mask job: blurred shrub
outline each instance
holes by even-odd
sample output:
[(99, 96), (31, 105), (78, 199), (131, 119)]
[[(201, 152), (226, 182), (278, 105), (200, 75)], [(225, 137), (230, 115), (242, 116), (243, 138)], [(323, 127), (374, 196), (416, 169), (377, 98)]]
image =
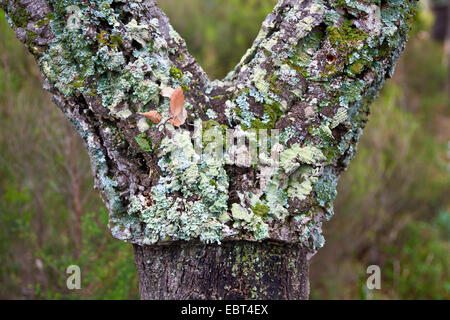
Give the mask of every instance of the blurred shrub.
[(449, 256), (450, 250), (448, 229), (450, 225), (450, 213), (443, 211), (430, 223), (422, 221), (412, 221), (403, 229), (396, 242), (388, 245), (383, 250), (387, 256), (386, 260), (384, 276), (387, 283), (392, 283), (390, 296), (403, 299), (450, 299), (450, 262)]
[[(62, 250), (59, 255), (55, 254), (54, 247), (49, 246), (35, 253), (37, 259), (41, 260), (43, 265), (49, 267), (45, 272), (51, 279), (51, 286), (44, 287), (39, 283), (34, 284), (35, 298), (50, 299), (137, 299), (138, 285), (135, 267), (133, 263), (133, 254), (130, 246), (112, 239), (106, 229), (108, 221), (108, 215), (105, 209), (100, 209), (99, 212), (89, 212), (84, 215), (82, 221), (83, 240), (81, 253), (77, 257), (72, 250)], [(65, 285), (68, 275), (64, 273), (68, 266), (73, 264), (78, 265), (81, 271), (82, 286), (81, 290), (68, 290)]]
[(171, 23), (186, 41), (189, 50), (199, 61), (204, 69), (212, 79), (221, 79), (234, 68), (256, 37), (264, 19), (272, 10), (277, 1), (271, 0), (171, 0), (159, 1), (159, 6), (168, 14)]

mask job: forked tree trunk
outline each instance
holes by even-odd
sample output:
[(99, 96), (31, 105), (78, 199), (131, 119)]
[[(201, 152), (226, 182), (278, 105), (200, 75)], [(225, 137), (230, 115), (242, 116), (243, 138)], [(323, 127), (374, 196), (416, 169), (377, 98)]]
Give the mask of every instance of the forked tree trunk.
[[(0, 4), (17, 36), (36, 57), (44, 77), (44, 86), (84, 140), (90, 156), (94, 176), (110, 214), (109, 225), (113, 237), (134, 244), (142, 299), (200, 298), (205, 299), (308, 299), (308, 260), (324, 243), (321, 224), (332, 216), (338, 178), (355, 154), (357, 144), (370, 112), (369, 106), (393, 71), (406, 42), (415, 7), (415, 0), (279, 0), (272, 13), (268, 15), (255, 42), (233, 71), (222, 81), (211, 81), (188, 51), (184, 41), (171, 26), (168, 19), (154, 1), (28, 0), (0, 0)], [(209, 136), (210, 128), (222, 133), (233, 129), (235, 134), (227, 143), (228, 152), (224, 158), (214, 159), (207, 152), (198, 157), (196, 142), (203, 139), (206, 151), (218, 140)], [(248, 154), (246, 146), (265, 136), (262, 131), (255, 135), (251, 130), (271, 130), (271, 152), (254, 159), (236, 159), (241, 154)], [(175, 109), (182, 119), (173, 120)], [(234, 146), (235, 139), (246, 143)], [(267, 141), (258, 141), (261, 150)]]
[(135, 254), (135, 261), (139, 276), (140, 294), (142, 299), (209, 299), (241, 300), (246, 299), (277, 300), (284, 299), (292, 300), (309, 299), (309, 265), (307, 257), (308, 251), (299, 244), (281, 244), (266, 242), (259, 243), (240, 241), (229, 241), (219, 245), (207, 245), (200, 243), (185, 243), (179, 242), (165, 246), (134, 246)]

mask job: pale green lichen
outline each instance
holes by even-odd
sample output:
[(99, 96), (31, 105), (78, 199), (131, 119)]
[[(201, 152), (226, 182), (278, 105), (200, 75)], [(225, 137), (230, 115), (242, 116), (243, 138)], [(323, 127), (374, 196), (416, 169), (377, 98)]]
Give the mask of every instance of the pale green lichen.
[(303, 164), (308, 164), (312, 165), (314, 164), (318, 164), (325, 159), (320, 149), (313, 146), (307, 146), (302, 148), (299, 144), (295, 144), (290, 148), (284, 151), (280, 155), (280, 166), (287, 174), (291, 174), (296, 170)]
[(148, 131), (150, 129), (149, 120), (143, 117), (144, 118), (139, 119), (138, 123), (137, 121), (137, 126), (140, 132), (142, 133)]
[[(313, 190), (313, 186), (317, 183), (318, 179), (318, 174), (314, 174), (308, 173), (310, 174), (302, 174), (299, 178), (293, 179), (289, 186), (288, 193), (289, 198), (296, 198), (300, 201), (306, 200)], [(304, 179), (304, 181), (298, 182), (302, 180), (300, 179)]]
[[(152, 200), (156, 203), (152, 206), (144, 209), (140, 212), (140, 219), (146, 223), (144, 243), (152, 243), (172, 239), (181, 239), (186, 240), (198, 238), (206, 242), (219, 242), (223, 237), (224, 224), (228, 198), (227, 192), (228, 186), (228, 180), (222, 163), (216, 159), (207, 157), (198, 164), (198, 159), (188, 131), (174, 130), (172, 138), (165, 137), (160, 145), (161, 155), (160, 166), (163, 172), (158, 183), (152, 190)], [(169, 196), (175, 192), (181, 192), (183, 197)], [(188, 198), (196, 195), (197, 199), (188, 200)]]
[(149, 30), (149, 26), (145, 25), (139, 25), (135, 19), (132, 19), (125, 27), (129, 33), (129, 37), (134, 40), (141, 44), (142, 46), (146, 46), (146, 45), (150, 39), (151, 38)]
[(261, 92), (264, 94), (267, 94), (269, 90), (270, 87), (268, 82), (265, 79), (267, 72), (267, 71), (259, 67), (257, 67), (256, 70), (255, 69), (253, 73), (254, 77), (253, 80), (256, 88)]
[(334, 117), (330, 126), (331, 130), (335, 128), (346, 121), (348, 117), (348, 113), (346, 108), (339, 108)]
[(233, 218), (238, 221), (241, 220), (246, 222), (250, 222), (251, 220), (251, 216), (245, 208), (244, 208), (240, 205), (236, 203), (232, 204), (231, 210)]
[(234, 203), (231, 208), (233, 219), (235, 220), (234, 227), (240, 227), (253, 233), (256, 240), (260, 240), (264, 239), (268, 237), (268, 226), (263, 220), (260, 216), (256, 215), (251, 211), (250, 211), (238, 204)]

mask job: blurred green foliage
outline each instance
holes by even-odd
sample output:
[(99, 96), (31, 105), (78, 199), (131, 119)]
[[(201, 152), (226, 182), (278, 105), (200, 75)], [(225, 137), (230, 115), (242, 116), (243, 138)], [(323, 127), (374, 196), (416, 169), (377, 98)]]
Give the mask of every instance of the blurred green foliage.
[[(372, 114), (355, 158), (340, 182), (335, 216), (325, 227), (326, 246), (311, 260), (311, 298), (341, 299), (450, 299), (449, 255), (450, 219), (448, 196), (450, 191), (449, 174), (449, 126), (448, 68), (444, 65), (443, 45), (429, 37), (434, 18), (429, 9), (422, 9), (417, 17), (410, 41), (394, 78), (388, 82), (382, 94), (372, 107)], [(82, 144), (60, 111), (51, 103), (48, 95), (43, 90), (36, 64), (14, 36), (0, 11), (0, 181), (0, 298), (49, 299), (137, 299), (138, 285), (131, 246), (112, 239), (107, 229), (107, 213), (97, 193), (92, 191), (93, 184), (87, 155)], [(274, 4), (275, 0), (165, 0), (160, 3), (175, 27), (186, 40), (191, 51), (212, 78), (221, 78), (234, 67), (256, 36), (261, 23)], [(382, 272), (382, 290), (372, 291), (366, 289), (366, 267), (372, 264), (380, 265)], [(69, 291), (66, 287), (66, 267), (72, 264), (80, 265), (82, 275), (82, 290)]]
[(173, 26), (186, 41), (188, 48), (195, 58), (199, 60), (204, 69), (212, 79), (221, 79), (234, 68), (254, 40), (265, 18), (272, 10), (277, 1), (273, 0), (174, 0), (161, 0), (159, 5), (168, 15)]

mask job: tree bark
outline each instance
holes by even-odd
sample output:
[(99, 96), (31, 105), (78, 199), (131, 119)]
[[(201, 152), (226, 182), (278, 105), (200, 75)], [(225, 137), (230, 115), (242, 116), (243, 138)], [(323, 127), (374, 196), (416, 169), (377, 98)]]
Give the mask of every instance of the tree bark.
[(299, 244), (285, 244), (266, 242), (257, 243), (242, 241), (229, 241), (219, 245), (207, 245), (200, 243), (188, 243), (178, 242), (165, 246), (142, 246), (134, 245), (136, 267), (139, 274), (140, 297), (145, 300), (167, 299), (244, 300), (250, 299), (271, 300), (304, 300), (309, 298), (309, 265), (307, 257), (308, 251)]

